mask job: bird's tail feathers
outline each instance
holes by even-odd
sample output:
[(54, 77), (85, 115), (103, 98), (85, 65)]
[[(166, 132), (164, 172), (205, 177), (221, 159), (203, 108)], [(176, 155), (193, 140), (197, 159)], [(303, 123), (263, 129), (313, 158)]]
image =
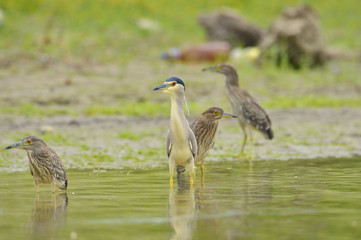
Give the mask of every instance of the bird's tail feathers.
[(274, 134), (272, 129), (270, 128), (263, 132), (264, 136), (265, 134), (266, 139), (272, 140), (274, 138)]
[(66, 190), (68, 185), (68, 183), (67, 179), (64, 181), (56, 181), (55, 184), (58, 188), (62, 190)]

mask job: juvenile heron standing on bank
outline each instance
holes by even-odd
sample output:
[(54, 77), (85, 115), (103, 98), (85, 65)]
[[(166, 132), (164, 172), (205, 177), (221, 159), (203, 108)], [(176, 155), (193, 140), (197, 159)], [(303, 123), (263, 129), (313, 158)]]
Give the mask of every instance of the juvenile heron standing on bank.
[(28, 155), (30, 171), (33, 177), (34, 181), (35, 188), (37, 193), (39, 192), (39, 184), (52, 184), (52, 192), (55, 192), (55, 186), (62, 190), (66, 190), (68, 182), (64, 166), (61, 160), (55, 152), (41, 139), (37, 137), (33, 136), (28, 136), (20, 141), (5, 148), (6, 149), (18, 148), (26, 150)]
[(191, 124), (191, 128), (195, 135), (197, 142), (198, 151), (197, 156), (196, 163), (201, 163), (201, 170), (202, 176), (204, 173), (204, 160), (209, 151), (213, 148), (214, 144), (215, 136), (218, 126), (220, 120), (226, 118), (237, 118), (237, 116), (232, 114), (226, 113), (221, 108), (215, 107), (211, 107), (204, 112)]
[[(225, 87), (227, 96), (230, 103), (233, 109), (233, 113), (238, 116), (239, 122), (244, 134), (244, 139), (240, 155), (238, 156), (240, 157), (244, 155), (244, 150), (247, 140), (249, 134), (250, 137), (251, 149), (253, 145), (253, 138), (252, 131), (253, 129), (257, 130), (263, 134), (266, 138), (271, 140), (274, 136), (273, 132), (271, 128), (271, 121), (263, 108), (257, 103), (256, 99), (251, 96), (247, 91), (239, 86), (238, 77), (236, 69), (231, 65), (227, 63), (222, 63), (220, 64), (203, 69), (203, 71), (211, 71), (220, 73), (225, 75)], [(249, 156), (252, 157), (252, 149)]]
[(170, 122), (166, 144), (166, 151), (168, 156), (170, 177), (170, 185), (173, 186), (173, 177), (174, 167), (187, 169), (190, 174), (190, 183), (193, 184), (194, 171), (195, 165), (195, 160), (197, 157), (197, 145), (195, 136), (184, 114), (185, 86), (183, 81), (176, 77), (171, 77), (166, 80), (164, 84), (157, 86), (152, 90), (157, 90), (161, 89), (162, 91), (170, 96), (171, 102), (171, 107)]

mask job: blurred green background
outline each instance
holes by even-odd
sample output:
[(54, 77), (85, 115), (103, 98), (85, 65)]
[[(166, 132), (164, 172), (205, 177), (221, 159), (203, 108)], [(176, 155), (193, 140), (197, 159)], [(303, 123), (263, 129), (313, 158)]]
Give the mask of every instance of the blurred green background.
[[(185, 4), (180, 0), (171, 1), (161, 0), (152, 1), (140, 0), (111, 0), (107, 1), (85, 0), (63, 1), (31, 0), (1, 0), (0, 5), (4, 12), (4, 24), (1, 30), (1, 43), (2, 53), (15, 50), (29, 52), (36, 52), (41, 51), (63, 59), (74, 58), (86, 59), (90, 58), (106, 61), (124, 61), (146, 51), (149, 56), (167, 47), (185, 43), (203, 42), (205, 38), (204, 32), (197, 23), (197, 17), (202, 12), (213, 10), (223, 7), (233, 8), (240, 12), (245, 18), (265, 28), (275, 19), (285, 6), (294, 6), (301, 3), (306, 3), (313, 7), (319, 14), (324, 39), (328, 45), (357, 50), (361, 48), (361, 20), (359, 14), (361, 10), (361, 3), (356, 0), (339, 1), (335, 0), (326, 1), (318, 0), (307, 1), (291, 0), (272, 0), (268, 1), (256, 0), (230, 0), (220, 1), (216, 0), (200, 1)], [(162, 31), (155, 33), (147, 32), (137, 27), (138, 18), (149, 18), (160, 23)]]
[[(334, 0), (326, 1), (319, 0), (307, 1), (288, 0), (278, 1), (274, 0), (266, 1), (261, 0), (195, 1), (186, 4), (182, 1), (111, 0), (107, 1), (85, 0), (63, 1), (31, 0), (2, 0), (0, 4), (3, 14), (3, 20), (0, 29), (0, 76), (2, 80), (0, 101), (1, 113), (34, 116), (66, 114), (78, 115), (119, 114), (130, 115), (167, 116), (169, 104), (161, 94), (154, 94), (151, 89), (168, 77), (174, 75), (181, 76), (189, 87), (187, 94), (192, 114), (197, 115), (210, 105), (229, 106), (221, 89), (216, 94), (213, 87), (221, 87), (223, 76), (201, 73), (200, 69), (211, 64), (206, 63), (190, 64), (169, 64), (160, 59), (160, 54), (171, 47), (206, 42), (206, 34), (197, 21), (198, 14), (226, 7), (235, 9), (246, 19), (266, 29), (280, 13), (284, 7), (307, 3), (319, 14), (322, 36), (327, 46), (355, 52), (361, 50), (361, 3), (357, 0), (338, 1)], [(297, 72), (286, 68), (278, 68), (266, 64), (261, 70), (246, 62), (234, 62), (241, 76), (241, 84), (257, 97), (265, 108), (352, 107), (361, 107), (361, 78), (359, 72), (360, 60), (356, 62), (332, 62), (323, 68), (310, 70), (306, 69)], [(152, 31), (142, 27), (140, 21), (145, 18), (152, 20), (156, 25)], [(52, 93), (47, 98), (43, 92), (48, 90)]]

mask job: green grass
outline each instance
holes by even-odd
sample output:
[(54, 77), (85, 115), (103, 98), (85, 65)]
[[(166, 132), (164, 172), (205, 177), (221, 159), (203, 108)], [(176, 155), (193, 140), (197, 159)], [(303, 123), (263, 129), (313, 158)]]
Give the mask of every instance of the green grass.
[[(159, 54), (160, 50), (178, 44), (204, 41), (204, 30), (196, 23), (199, 13), (225, 7), (235, 8), (246, 18), (263, 27), (268, 27), (285, 6), (293, 6), (299, 4), (299, 0), (268, 1), (258, 0), (251, 1), (227, 0), (221, 2), (217, 0), (207, 0), (197, 1), (187, 4), (180, 0), (169, 1), (163, 0), (148, 1), (144, 0), (111, 0), (107, 1), (87, 0), (61, 1), (33, 0), (1, 0), (0, 6), (3, 10), (5, 18), (4, 23), (0, 30), (0, 48), (11, 51), (36, 52), (46, 53), (61, 59), (77, 58), (86, 59), (98, 59), (106, 61), (127, 61), (136, 55), (144, 56), (144, 50), (148, 55)], [(305, 0), (301, 1), (310, 4), (319, 14), (323, 32), (327, 42), (333, 45), (348, 48), (361, 48), (359, 27), (361, 23), (359, 16), (360, 5), (358, 0), (339, 1)], [(162, 25), (160, 32), (144, 31), (136, 25), (139, 18), (148, 18), (156, 21)]]
[(158, 116), (156, 117), (163, 116), (167, 112), (169, 112), (169, 103), (165, 103), (143, 102), (125, 102), (121, 101), (118, 105), (114, 106), (108, 106), (96, 105), (87, 107), (82, 111), (87, 115), (92, 116), (101, 114), (104, 115), (120, 115), (141, 116)]
[(76, 114), (75, 110), (69, 108), (59, 107), (41, 107), (32, 103), (28, 103), (15, 107), (1, 107), (0, 110), (0, 114), (5, 114), (22, 115), (28, 117), (36, 117), (40, 118), (45, 116), (64, 115), (76, 115)]
[(134, 132), (129, 130), (125, 130), (118, 133), (118, 138), (121, 139), (126, 139), (134, 141), (138, 141), (144, 138), (145, 137), (154, 137), (156, 130), (151, 129), (149, 130), (144, 132), (138, 133), (140, 132)]
[[(147, 101), (136, 102), (126, 101), (121, 100), (118, 104), (113, 106), (93, 105), (79, 109), (77, 111), (72, 108), (66, 107), (56, 106), (47, 106), (45, 107), (36, 105), (32, 103), (24, 104), (18, 107), (4, 107), (0, 108), (0, 114), (22, 115), (26, 117), (40, 118), (45, 117), (57, 115), (69, 115), (78, 116), (83, 115), (87, 116), (110, 115), (141, 116), (160, 117), (164, 117), (169, 116), (170, 110), (170, 102), (164, 102), (160, 103)], [(201, 112), (206, 108), (202, 108), (202, 106), (196, 103), (191, 103), (189, 106), (190, 109), (195, 112)]]
[[(143, 81), (155, 81), (156, 76), (169, 74), (159, 58), (159, 54), (170, 47), (190, 43), (198, 43), (206, 41), (204, 31), (197, 22), (197, 18), (200, 13), (226, 7), (234, 8), (247, 19), (266, 29), (284, 7), (297, 5), (302, 2), (310, 4), (319, 14), (323, 37), (327, 45), (358, 51), (361, 47), (361, 19), (359, 15), (361, 8), (358, 0), (339, 1), (309, 0), (272, 0), (268, 1), (260, 0), (202, 0), (186, 4), (180, 0), (169, 1), (163, 0), (148, 1), (144, 0), (110, 0), (106, 1), (88, 0), (61, 1), (35, 0), (1, 0), (0, 7), (4, 14), (4, 21), (0, 29), (0, 63), (13, 55), (27, 58), (29, 54), (44, 54), (65, 63), (72, 62), (112, 64), (120, 69), (119, 82), (127, 74), (127, 62), (140, 60), (150, 65), (155, 76), (147, 76)], [(315, 89), (337, 89), (346, 86), (350, 89), (360, 88), (359, 68), (355, 64), (341, 63), (335, 73), (330, 70), (333, 66), (315, 70), (303, 69), (296, 72), (285, 67), (279, 68), (266, 64), (261, 70), (253, 66), (241, 63), (237, 65), (240, 76), (240, 81), (260, 102), (266, 108), (282, 108), (339, 107), (361, 107), (361, 98), (354, 93), (349, 98), (343, 93), (334, 97), (332, 91), (325, 94), (319, 94)], [(7, 105), (5, 101), (1, 105), (0, 114), (20, 115), (38, 118), (57, 115), (87, 116), (114, 115), (162, 117), (169, 116), (170, 102), (155, 102), (147, 96), (138, 96), (136, 90), (139, 83), (136, 78), (133, 86), (126, 82), (123, 89), (106, 88), (99, 90), (113, 96), (115, 91), (124, 98), (111, 104), (98, 103), (95, 97), (87, 106), (70, 105), (66, 106), (54, 104), (44, 106), (31, 102), (14, 106)], [(191, 115), (198, 115), (211, 105), (229, 106), (227, 102), (209, 98), (201, 100), (197, 97), (204, 92), (195, 92), (205, 86), (196, 74), (189, 82), (194, 95), (188, 98)], [(160, 31), (148, 31), (137, 26), (137, 21), (141, 18), (149, 18), (161, 24)], [(21, 71), (24, 65), (16, 64), (8, 69), (0, 67), (0, 76), (8, 77)], [(190, 74), (194, 71), (191, 66), (177, 65), (177, 67), (169, 66), (169, 70)], [(94, 95), (85, 88), (82, 95)], [(32, 70), (27, 74), (31, 74), (38, 70)], [(70, 73), (64, 73), (65, 78)]]
[(261, 104), (264, 108), (279, 108), (283, 109), (290, 108), (318, 108), (327, 107), (334, 108), (347, 107), (356, 108), (361, 106), (361, 97), (349, 98), (337, 98), (327, 97), (309, 96), (305, 96), (297, 98), (284, 97), (280, 96), (267, 101)]
[(50, 142), (55, 145), (66, 145), (70, 146), (79, 145), (79, 143), (74, 141), (70, 140), (69, 136), (66, 136), (65, 134), (58, 132), (50, 134), (42, 134), (42, 139), (46, 142)]
[[(74, 109), (67, 107), (51, 106), (43, 107), (32, 104), (25, 104), (18, 107), (6, 107), (0, 108), (0, 114), (9, 114), (15, 116), (24, 116), (30, 118), (39, 118), (62, 115), (85, 116), (95, 117), (100, 115), (113, 116), (120, 115), (141, 117), (139, 116), (160, 117), (168, 117), (170, 113), (170, 106), (169, 102), (160, 103), (147, 101), (148, 102), (132, 102), (120, 101), (118, 105), (110, 106), (94, 105), (82, 108), (76, 111)], [(361, 97), (343, 98), (316, 96), (303, 96), (299, 97), (285, 96), (277, 96), (261, 103), (262, 106), (266, 109), (277, 109), (300, 108), (320, 108), (324, 107), (333, 108), (343, 108), (341, 107), (357, 108), (361, 106)], [(188, 105), (192, 116), (196, 116), (200, 114), (209, 107), (205, 104), (200, 104), (193, 102)], [(138, 137), (134, 135), (130, 135), (126, 132), (122, 132), (122, 138), (133, 139)]]
[[(97, 105), (86, 107), (82, 112), (86, 115), (90, 116), (99, 115), (118, 115), (139, 116), (143, 116), (160, 117), (169, 116), (170, 109), (170, 105), (169, 101), (160, 103), (147, 101), (136, 102), (124, 101), (120, 101), (118, 105), (114, 106), (105, 106)], [(197, 112), (202, 111), (202, 106), (194, 102), (189, 105), (189, 108)]]

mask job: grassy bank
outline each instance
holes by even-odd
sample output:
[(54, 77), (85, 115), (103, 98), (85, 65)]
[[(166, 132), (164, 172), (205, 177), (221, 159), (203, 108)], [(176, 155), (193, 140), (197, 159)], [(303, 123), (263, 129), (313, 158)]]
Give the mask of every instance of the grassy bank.
[[(200, 43), (206, 41), (204, 32), (197, 22), (197, 17), (200, 13), (226, 7), (234, 8), (247, 19), (266, 29), (284, 7), (297, 5), (301, 2), (296, 0), (273, 1), (242, 1), (230, 0), (221, 2), (216, 0), (198, 1), (187, 4), (179, 0), (172, 1), (158, 0), (154, 1), (136, 0), (116, 1), (76, 0), (72, 1), (20, 0), (1, 0), (0, 4), (4, 17), (0, 30), (0, 114), (24, 115), (29, 118), (58, 115), (120, 115), (161, 117), (169, 115), (169, 103), (167, 98), (161, 94), (154, 94), (151, 89), (162, 82), (165, 78), (174, 75), (180, 76), (186, 81), (188, 102), (192, 114), (196, 116), (210, 106), (229, 107), (221, 83), (222, 76), (207, 74), (200, 71), (208, 63), (192, 65), (164, 63), (159, 57), (161, 52), (171, 47), (185, 44)], [(233, 62), (239, 71), (241, 85), (246, 87), (261, 103), (265, 108), (359, 107), (361, 106), (361, 77), (359, 73), (359, 63), (332, 63), (321, 69), (295, 71), (266, 65), (259, 69), (248, 63)], [(361, 39), (359, 11), (360, 5), (357, 0), (335, 1), (301, 1), (310, 4), (319, 14), (322, 30), (322, 35), (327, 45), (339, 48), (357, 51), (361, 48)], [(154, 21), (160, 27), (150, 30), (142, 27), (137, 23), (144, 18)]]
[[(152, 52), (157, 52), (167, 47), (185, 43), (204, 42), (204, 32), (197, 23), (197, 17), (200, 13), (224, 7), (228, 7), (236, 9), (247, 19), (265, 28), (274, 20), (285, 6), (291, 6), (299, 4), (299, 0), (269, 1), (256, 0), (252, 1), (244, 1), (228, 0), (221, 3), (217, 0), (198, 1), (187, 4), (180, 0), (171, 1), (161, 0), (152, 1), (140, 0), (135, 1), (131, 0), (122, 1), (112, 0), (105, 1), (87, 0), (61, 1), (29, 0), (4, 0), (0, 2), (4, 17), (3, 25), (0, 29), (1, 40), (0, 48), (8, 51), (41, 52), (46, 53), (61, 59), (80, 58), (84, 60), (95, 59), (124, 62), (138, 54), (144, 55), (145, 50), (150, 57)], [(307, 0), (302, 2), (310, 4), (319, 14), (322, 27), (322, 32), (327, 44), (346, 48), (357, 49), (361, 48), (359, 27), (361, 23), (359, 16), (360, 5), (358, 0), (338, 1)], [(142, 18), (148, 18), (157, 22), (160, 26), (158, 31), (148, 31), (138, 26), (137, 21)]]
[[(15, 116), (24, 116), (28, 118), (40, 118), (61, 115), (70, 115), (75, 117), (80, 116), (96, 117), (101, 115), (110, 116), (122, 115), (127, 116), (136, 116), (140, 117), (144, 116), (155, 117), (168, 117), (170, 112), (170, 104), (167, 102), (163, 103), (153, 102), (127, 102), (121, 101), (118, 105), (111, 106), (93, 105), (75, 110), (74, 108), (54, 106), (42, 107), (32, 104), (26, 104), (15, 107), (4, 107), (0, 109), (0, 114)], [(269, 100), (262, 103), (263, 107), (267, 109), (316, 108), (342, 108), (356, 108), (361, 106), (361, 97), (349, 98), (310, 97), (306, 96), (301, 98), (279, 97)], [(192, 117), (195, 117), (200, 114), (208, 108), (205, 104), (199, 104), (192, 102), (189, 107)]]

